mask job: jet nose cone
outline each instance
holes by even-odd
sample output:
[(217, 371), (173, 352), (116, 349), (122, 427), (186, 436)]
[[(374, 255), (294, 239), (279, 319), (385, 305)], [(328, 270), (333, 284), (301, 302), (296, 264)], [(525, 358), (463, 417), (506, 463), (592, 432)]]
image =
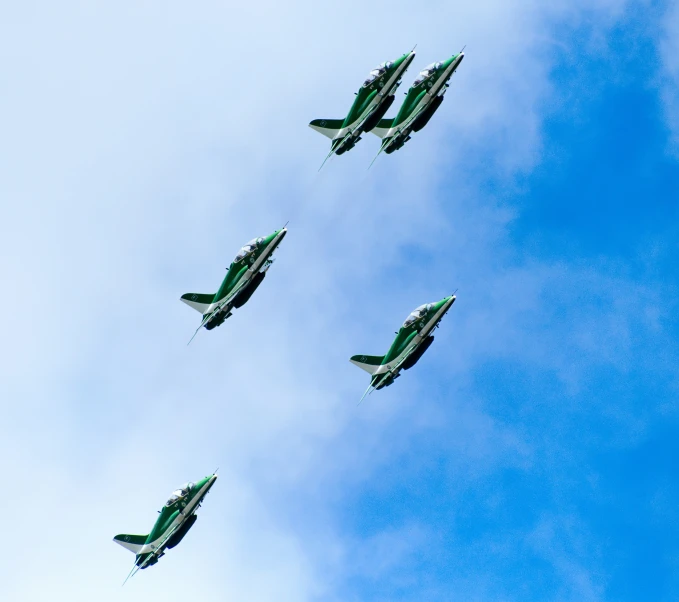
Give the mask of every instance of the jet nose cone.
[(397, 67), (405, 66), (406, 69), (410, 64), (415, 56), (414, 50), (408, 53), (403, 55), (395, 61), (394, 65)]
[(452, 295), (445, 298), (441, 301), (439, 302), (441, 307), (446, 309), (450, 307), (454, 303), (456, 299), (456, 295)]

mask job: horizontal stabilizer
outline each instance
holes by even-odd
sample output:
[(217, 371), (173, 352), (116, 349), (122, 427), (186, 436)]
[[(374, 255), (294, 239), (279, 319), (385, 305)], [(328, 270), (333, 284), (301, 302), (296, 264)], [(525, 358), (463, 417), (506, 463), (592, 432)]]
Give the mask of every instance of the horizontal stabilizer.
[(381, 138), (383, 138), (387, 135), (388, 131), (392, 128), (395, 118), (386, 118), (388, 119), (383, 119), (378, 122), (377, 126), (370, 131), (374, 134)]
[(374, 374), (378, 368), (383, 364), (384, 356), (355, 355), (350, 358), (350, 361), (355, 365), (369, 373)]
[(205, 313), (212, 303), (214, 299), (215, 294), (204, 294), (188, 293), (181, 296), (180, 300), (188, 305), (202, 314), (206, 314)]
[(147, 541), (148, 535), (139, 535), (121, 534), (115, 536), (112, 540), (136, 554), (138, 554)]
[(331, 119), (317, 119), (310, 122), (309, 127), (317, 131), (330, 139), (334, 139), (342, 128), (345, 120)]

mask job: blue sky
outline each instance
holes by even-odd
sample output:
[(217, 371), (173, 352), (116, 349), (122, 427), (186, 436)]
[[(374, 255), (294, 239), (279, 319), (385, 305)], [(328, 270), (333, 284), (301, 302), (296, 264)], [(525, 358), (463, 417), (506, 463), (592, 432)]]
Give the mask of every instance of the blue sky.
[[(480, 0), (472, 6), (433, 2), (387, 32), (375, 27), (389, 14), (412, 10), (408, 2), (343, 3), (342, 11), (313, 3), (186, 6), (176, 2), (8, 5), (0, 26), (0, 80), (10, 83), (1, 95), (0, 254), (4, 277), (0, 442), (5, 477), (15, 494), (0, 507), (7, 517), (0, 597), (11, 601), (184, 599), (301, 601), (674, 600), (679, 596), (677, 530), (677, 209), (679, 177), (679, 9), (677, 5), (618, 0), (551, 2)], [(404, 85), (425, 65), (467, 46), (466, 56), (437, 115), (403, 149), (366, 169), (379, 146), (372, 135), (317, 173), (328, 143), (305, 125), (314, 117), (342, 117), (367, 70), (417, 44), (417, 56)], [(198, 317), (177, 300), (183, 292), (213, 290), (240, 245), (289, 221), (289, 234), (264, 285), (232, 321), (186, 345)], [(190, 536), (157, 566), (120, 588), (133, 559), (110, 540), (115, 533), (148, 531), (165, 496), (180, 483), (207, 474), (219, 465), (221, 476)], [(458, 299), (423, 360), (394, 385), (356, 406), (367, 377), (346, 360), (355, 353), (383, 354), (409, 310), (458, 289)]]

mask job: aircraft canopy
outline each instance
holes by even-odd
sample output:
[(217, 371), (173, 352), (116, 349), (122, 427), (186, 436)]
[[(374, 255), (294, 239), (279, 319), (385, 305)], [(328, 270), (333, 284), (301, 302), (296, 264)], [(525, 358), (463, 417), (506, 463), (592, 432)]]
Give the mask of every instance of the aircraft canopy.
[(169, 506), (181, 499), (181, 498), (186, 497), (193, 488), (195, 484), (192, 482), (188, 482), (180, 487), (180, 488), (172, 492), (172, 493), (165, 506)]
[(433, 304), (429, 303), (420, 306), (411, 312), (404, 322), (403, 326), (404, 328), (410, 326), (419, 319), (423, 317), (433, 306)]
[(256, 239), (251, 240), (242, 247), (234, 260), (234, 263), (240, 261), (255, 251), (257, 247), (264, 239), (260, 237)]
[(426, 79), (432, 75), (438, 70), (442, 63), (441, 62), (437, 62), (429, 65), (424, 68), (419, 74), (417, 78), (413, 84), (413, 86), (418, 85)]
[(393, 63), (392, 61), (388, 61), (380, 64), (375, 69), (371, 70), (369, 76), (364, 82), (363, 87), (367, 87), (376, 79), (385, 73), (386, 71)]

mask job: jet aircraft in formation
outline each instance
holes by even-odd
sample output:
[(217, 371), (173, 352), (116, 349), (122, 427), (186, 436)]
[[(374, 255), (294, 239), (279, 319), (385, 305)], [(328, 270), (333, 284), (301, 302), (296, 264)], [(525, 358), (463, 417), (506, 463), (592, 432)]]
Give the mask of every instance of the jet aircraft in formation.
[(226, 275), (216, 294), (187, 293), (181, 296), (182, 301), (203, 315), (201, 323), (191, 339), (192, 340), (203, 325), (208, 331), (220, 325), (232, 315), (232, 309), (242, 307), (249, 299), (265, 278), (266, 273), (273, 262), (272, 255), (287, 233), (285, 226), (268, 236), (254, 239), (245, 244), (241, 249), (227, 270)]
[(350, 357), (351, 362), (371, 375), (371, 381), (361, 400), (372, 390), (379, 390), (392, 384), (400, 375), (400, 370), (408, 370), (414, 366), (434, 341), (433, 331), (456, 300), (455, 295), (451, 295), (435, 303), (429, 303), (418, 307), (410, 313), (397, 333), (396, 337), (386, 355), (380, 356), (357, 355)]
[(407, 93), (404, 102), (395, 118), (380, 120), (376, 127), (370, 131), (383, 139), (380, 151), (390, 154), (399, 149), (411, 138), (410, 133), (419, 131), (424, 128), (443, 101), (445, 92), (449, 86), (448, 82), (464, 58), (462, 51), (443, 62), (432, 63), (422, 70)]
[(382, 63), (372, 71), (359, 90), (346, 119), (316, 119), (310, 122), (309, 126), (331, 139), (331, 149), (323, 164), (333, 154), (340, 155), (354, 147), (364, 132), (371, 132), (383, 139), (378, 156), (383, 152), (389, 154), (401, 148), (411, 138), (411, 134), (424, 128), (443, 101), (445, 92), (449, 86), (448, 82), (464, 58), (463, 51), (455, 54), (445, 61), (433, 63), (423, 69), (407, 93), (405, 100), (395, 118), (383, 118), (395, 100), (394, 92), (401, 83), (401, 79), (416, 54), (412, 51), (395, 60)]
[(116, 543), (133, 552), (136, 556), (134, 566), (125, 581), (131, 577), (139, 570), (156, 564), (165, 553), (166, 549), (171, 549), (178, 545), (197, 520), (196, 511), (217, 479), (216, 473), (202, 479), (195, 483), (189, 482), (173, 492), (168, 500), (159, 512), (159, 517), (148, 535), (118, 534), (113, 539)]
[(392, 61), (387, 61), (379, 65), (371, 71), (359, 90), (348, 114), (344, 119), (317, 119), (310, 122), (309, 126), (332, 140), (331, 149), (323, 163), (333, 154), (340, 155), (354, 147), (361, 138), (361, 134), (372, 130), (384, 116), (395, 99), (394, 94), (401, 82), (401, 78), (414, 58), (415, 54), (413, 50)]
[[(420, 131), (429, 121), (442, 102), (450, 79), (464, 57), (462, 51), (443, 62), (432, 63), (423, 69), (407, 93), (405, 100), (395, 118), (383, 118), (395, 100), (394, 93), (416, 53), (412, 51), (394, 60), (383, 63), (373, 70), (356, 94), (356, 98), (347, 116), (343, 119), (314, 120), (308, 125), (331, 139), (331, 150), (324, 162), (333, 154), (341, 155), (355, 146), (364, 132), (371, 132), (383, 139), (379, 153), (389, 154), (401, 148), (410, 138), (412, 132)], [(260, 285), (273, 261), (271, 257), (288, 231), (284, 227), (268, 236), (254, 239), (244, 245), (228, 268), (224, 279), (216, 294), (187, 293), (181, 296), (182, 301), (203, 315), (201, 322), (191, 341), (203, 326), (209, 330), (221, 325), (232, 313), (233, 308), (241, 308)], [(408, 370), (414, 366), (434, 341), (433, 331), (456, 300), (455, 294), (436, 302), (423, 305), (411, 312), (399, 330), (388, 352), (383, 356), (354, 355), (349, 361), (371, 374), (370, 384), (360, 400), (372, 391), (391, 386), (402, 370)], [(138, 571), (156, 564), (166, 551), (178, 545), (197, 520), (196, 512), (217, 478), (215, 473), (195, 483), (188, 483), (174, 491), (162, 509), (154, 526), (148, 535), (119, 534), (113, 540), (135, 554), (135, 563), (125, 582)]]

